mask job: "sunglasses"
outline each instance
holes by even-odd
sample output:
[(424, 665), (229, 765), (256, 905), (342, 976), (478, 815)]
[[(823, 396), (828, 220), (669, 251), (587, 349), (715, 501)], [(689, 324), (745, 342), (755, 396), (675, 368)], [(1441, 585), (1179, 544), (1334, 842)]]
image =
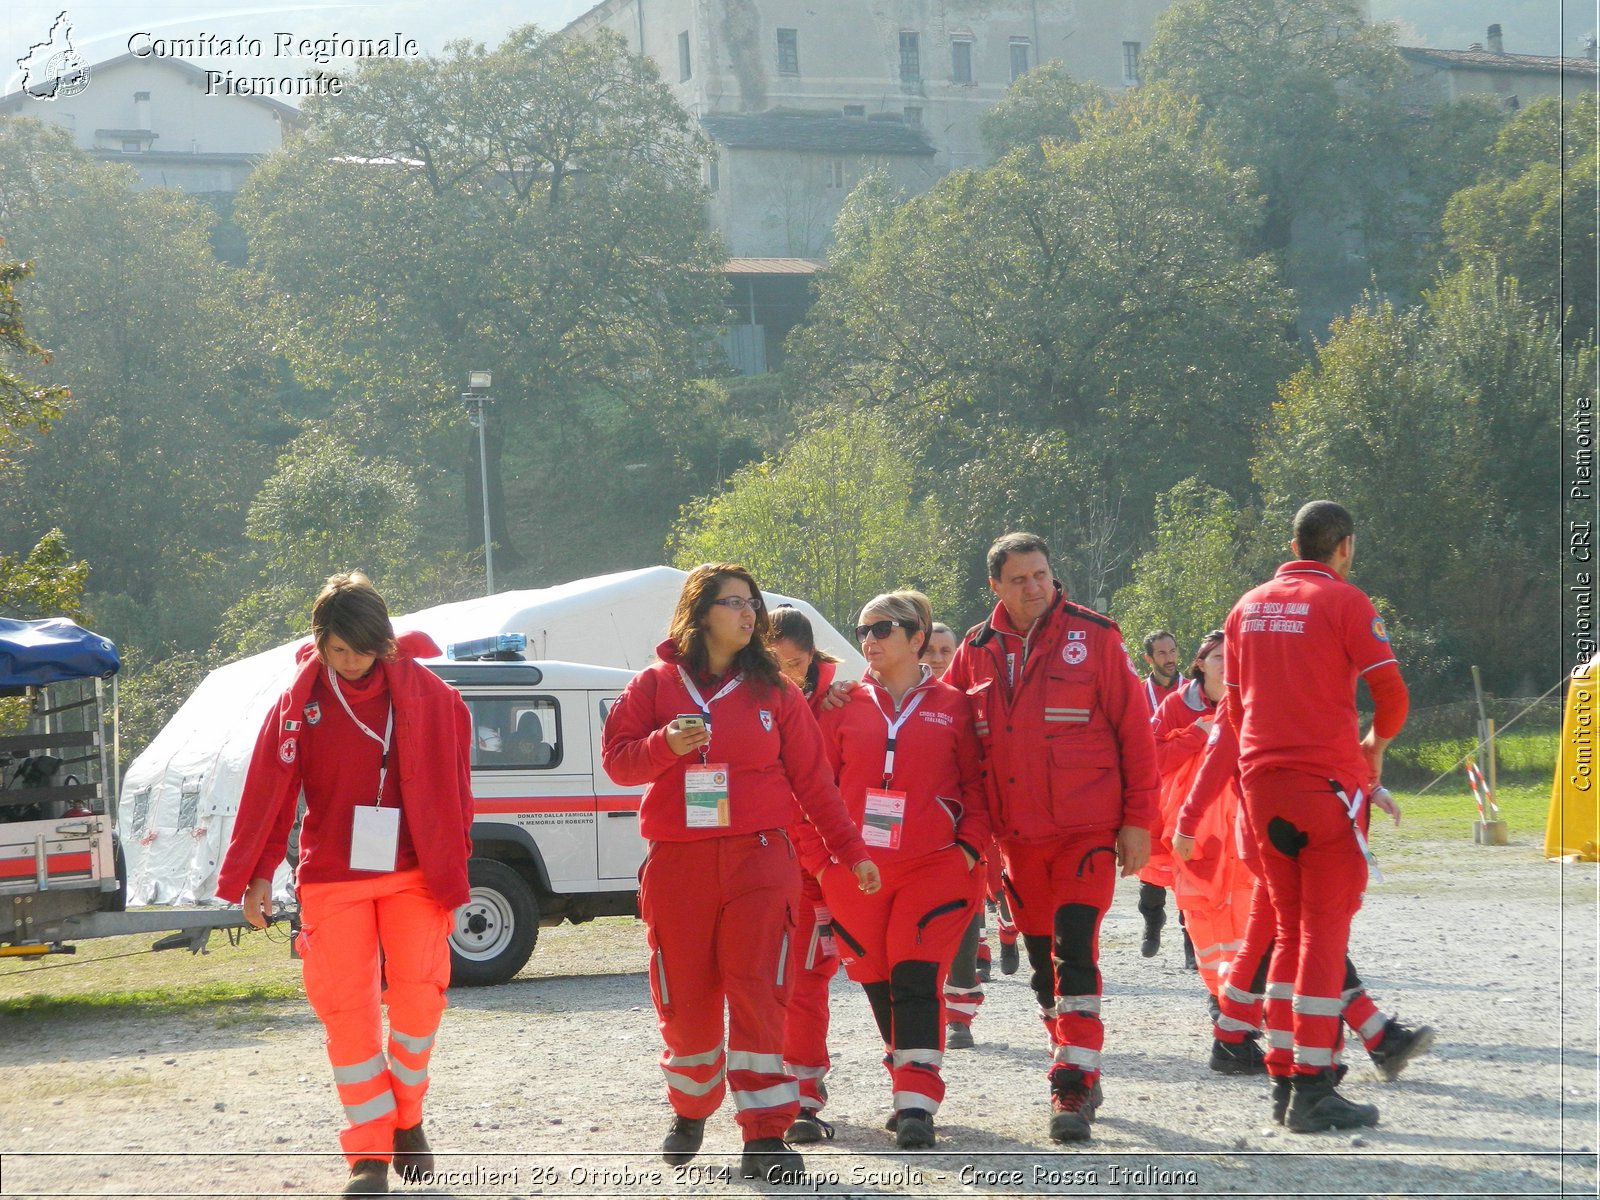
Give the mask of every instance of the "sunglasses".
[(919, 627), (913, 622), (896, 619), (884, 619), (875, 622), (856, 626), (855, 635), (858, 642), (865, 642), (869, 636), (876, 640), (882, 640), (890, 636), (894, 628), (899, 627), (904, 629), (909, 633), (914, 631)]
[(743, 597), (733, 596), (718, 599), (711, 601), (712, 604), (722, 606), (737, 612), (748, 610), (759, 613), (764, 607), (762, 600), (758, 597), (747, 599)]

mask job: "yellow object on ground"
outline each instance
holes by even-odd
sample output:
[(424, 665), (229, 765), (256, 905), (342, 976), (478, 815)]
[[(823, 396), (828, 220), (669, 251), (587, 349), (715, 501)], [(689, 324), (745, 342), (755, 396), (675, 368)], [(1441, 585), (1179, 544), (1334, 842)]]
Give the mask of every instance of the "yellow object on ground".
[(1596, 727), (1600, 720), (1600, 655), (1580, 671), (1574, 671), (1568, 690), (1552, 788), (1552, 797), (1545, 835), (1545, 853), (1548, 858), (1574, 856), (1584, 861), (1600, 860), (1600, 766), (1596, 760)]

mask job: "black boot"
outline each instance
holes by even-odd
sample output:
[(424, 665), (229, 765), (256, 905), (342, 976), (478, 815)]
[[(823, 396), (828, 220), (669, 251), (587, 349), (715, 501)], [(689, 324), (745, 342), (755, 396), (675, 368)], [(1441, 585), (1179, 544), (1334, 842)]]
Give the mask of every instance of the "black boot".
[(1211, 1070), (1219, 1073), (1244, 1075), (1265, 1073), (1266, 1069), (1263, 1052), (1256, 1037), (1247, 1037), (1237, 1043), (1230, 1043), (1214, 1038), (1209, 1065)]
[(1284, 1124), (1291, 1099), (1292, 1091), (1291, 1076), (1273, 1076), (1272, 1081), (1272, 1113), (1274, 1122), (1280, 1125)]
[(1381, 1077), (1390, 1082), (1396, 1080), (1409, 1061), (1427, 1051), (1434, 1041), (1434, 1029), (1425, 1025), (1413, 1030), (1392, 1017), (1387, 1021), (1380, 1043), (1367, 1052)]
[(385, 1194), (389, 1193), (388, 1178), (389, 1163), (374, 1159), (360, 1159), (351, 1166), (350, 1175), (342, 1191), (343, 1195), (351, 1196)]
[(896, 1131), (896, 1144), (898, 1149), (928, 1149), (933, 1147), (936, 1143), (932, 1114), (923, 1109), (909, 1108), (897, 1112)]
[(1141, 956), (1148, 958), (1153, 957), (1159, 952), (1162, 928), (1166, 922), (1165, 899), (1165, 889), (1157, 885), (1141, 882), (1138, 905), (1144, 920), (1144, 934), (1141, 946)]
[(1297, 1074), (1293, 1076), (1291, 1097), (1284, 1124), (1292, 1131), (1302, 1133), (1377, 1125), (1378, 1119), (1377, 1106), (1352, 1103), (1335, 1090), (1336, 1072), (1330, 1068), (1311, 1074)]
[(1052, 1140), (1058, 1142), (1088, 1141), (1091, 1133), (1090, 1127), (1101, 1098), (1098, 1084), (1088, 1085), (1083, 1071), (1073, 1068), (1057, 1067), (1051, 1071), (1052, 1115), (1049, 1131)]
[(770, 1183), (796, 1183), (803, 1170), (803, 1157), (780, 1138), (753, 1139), (745, 1143), (741, 1157), (741, 1176), (746, 1179), (757, 1178)]
[(681, 1165), (692, 1160), (699, 1150), (703, 1141), (705, 1118), (691, 1118), (675, 1114), (668, 1132), (662, 1144), (662, 1158), (668, 1165)]
[(402, 1181), (415, 1182), (418, 1177), (424, 1175), (431, 1176), (435, 1169), (435, 1160), (420, 1123), (411, 1127), (397, 1127), (394, 1132), (393, 1145), (394, 1154), (393, 1164)]

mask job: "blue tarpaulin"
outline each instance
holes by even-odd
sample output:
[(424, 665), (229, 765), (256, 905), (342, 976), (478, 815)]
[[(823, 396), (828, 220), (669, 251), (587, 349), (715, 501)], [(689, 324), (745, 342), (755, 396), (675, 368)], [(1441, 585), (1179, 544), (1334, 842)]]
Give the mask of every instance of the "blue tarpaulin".
[(0, 687), (36, 686), (65, 680), (111, 676), (121, 668), (117, 649), (111, 641), (63, 618), (34, 621), (19, 621), (0, 618)]

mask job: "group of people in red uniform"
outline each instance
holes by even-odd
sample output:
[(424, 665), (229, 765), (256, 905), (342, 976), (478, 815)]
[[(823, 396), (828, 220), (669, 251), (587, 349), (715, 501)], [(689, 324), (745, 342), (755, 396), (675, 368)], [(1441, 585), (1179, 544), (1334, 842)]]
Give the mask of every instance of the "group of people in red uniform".
[[(1407, 697), (1380, 618), (1348, 577), (1355, 539), (1348, 512), (1318, 501), (1296, 515), (1296, 560), (1242, 599), (1155, 708), (1112, 620), (1069, 599), (1041, 538), (1018, 532), (998, 539), (987, 556), (995, 609), (946, 653), (925, 596), (902, 590), (868, 600), (854, 629), (868, 668), (860, 681), (842, 681), (795, 609), (769, 610), (754, 577), (737, 564), (706, 564), (689, 572), (655, 663), (636, 675), (609, 711), (602, 740), (603, 767), (617, 784), (645, 786), (639, 817), (649, 848), (639, 881), (671, 1120), (661, 1151), (668, 1164), (688, 1163), (702, 1147), (706, 1120), (731, 1092), (743, 1140), (742, 1175), (782, 1182), (803, 1170), (797, 1145), (833, 1136), (825, 1120), (829, 983), (839, 963), (860, 986), (882, 1039), (898, 1147), (934, 1147), (950, 1015), (970, 992), (946, 977), (983, 906), (993, 857), (1048, 1040), (1049, 1137), (1061, 1144), (1086, 1141), (1102, 1099), (1100, 930), (1118, 880), (1148, 867), (1153, 835), (1170, 847), (1173, 887), (1215, 1008), (1213, 1068), (1271, 1076), (1275, 1116), (1297, 1132), (1374, 1123), (1377, 1110), (1339, 1095), (1341, 1020), (1349, 1020), (1389, 1078), (1432, 1039), (1382, 1016), (1361, 989), (1345, 949), (1371, 861), (1364, 837), (1371, 803), (1399, 815), (1381, 782), (1383, 749), (1403, 724)], [(349, 1194), (384, 1191), (391, 1161), (406, 1175), (432, 1169), (420, 1111), (448, 974), (450, 911), (465, 898), (471, 805), (466, 710), (453, 691), (412, 660), (438, 651), (418, 634), (395, 638), (378, 595), (361, 576), (335, 576), (318, 600), (300, 673), (262, 730), (219, 890), (259, 925), (271, 916), (271, 882), (302, 788), (308, 805), (299, 866), (307, 995), (328, 1030), (328, 1051), (348, 1120)], [(1367, 679), (1377, 718), (1362, 738), (1355, 711), (1356, 679)]]

